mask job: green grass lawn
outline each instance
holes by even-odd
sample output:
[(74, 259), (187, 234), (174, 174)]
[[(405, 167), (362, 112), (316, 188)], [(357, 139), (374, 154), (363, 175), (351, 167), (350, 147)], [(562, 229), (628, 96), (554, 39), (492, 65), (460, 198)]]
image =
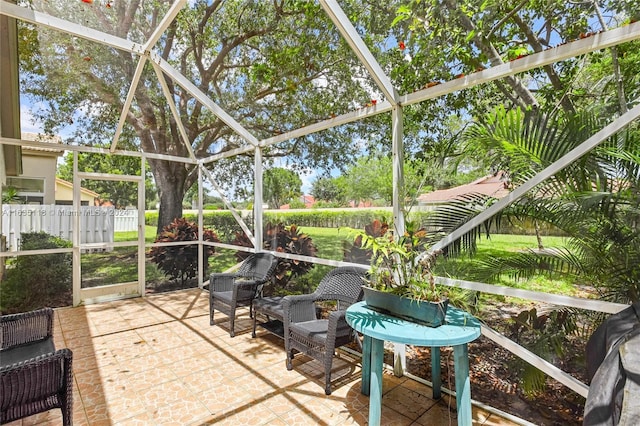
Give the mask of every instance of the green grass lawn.
[[(137, 231), (127, 231), (125, 232), (114, 232), (114, 241), (116, 242), (137, 241), (138, 235)], [(145, 225), (145, 243), (153, 243), (156, 237), (156, 227)]]
[[(487, 240), (484, 236), (477, 244), (478, 249), (473, 257), (464, 254), (459, 257), (438, 262), (435, 271), (437, 275), (461, 279), (472, 279), (474, 275), (474, 269), (480, 263), (492, 257), (507, 257), (521, 251), (537, 248), (536, 236), (498, 234), (494, 234)], [(578, 291), (572, 282), (562, 277), (552, 277), (541, 274), (528, 279), (518, 280), (508, 277), (501, 277), (498, 281), (491, 283), (536, 291), (568, 295), (576, 295)], [(561, 247), (565, 245), (565, 239), (561, 237), (547, 236), (542, 238), (542, 242), (545, 247)]]
[[(469, 280), (478, 263), (490, 257), (508, 256), (521, 250), (537, 248), (537, 242), (534, 236), (496, 234), (478, 241), (478, 251), (472, 258), (465, 254), (457, 258), (437, 262), (437, 275)], [(88, 254), (82, 254), (82, 269), (83, 281), (97, 285), (133, 281), (137, 280), (137, 249), (133, 247), (120, 247), (111, 252)], [(334, 228), (302, 227), (301, 231), (311, 237), (318, 250), (318, 257), (335, 260), (342, 260), (342, 245), (345, 240), (352, 241), (354, 234), (351, 228)], [(500, 279), (496, 284), (544, 292), (574, 295), (578, 292), (572, 282), (556, 277), (540, 275), (530, 279), (517, 281), (507, 277)], [(216, 248), (216, 254), (209, 259), (209, 272), (222, 272), (233, 266), (237, 261), (232, 250)], [(302, 278), (310, 286), (318, 282), (330, 268), (324, 266), (316, 265), (308, 275)], [(146, 261), (146, 275), (148, 281), (164, 280), (163, 275), (152, 262)], [(136, 241), (137, 232), (117, 232), (114, 237), (114, 241)], [(564, 239), (559, 237), (543, 237), (543, 244), (547, 247), (555, 247), (564, 245)], [(145, 226), (145, 241), (149, 243), (154, 241), (156, 228), (151, 226)]]

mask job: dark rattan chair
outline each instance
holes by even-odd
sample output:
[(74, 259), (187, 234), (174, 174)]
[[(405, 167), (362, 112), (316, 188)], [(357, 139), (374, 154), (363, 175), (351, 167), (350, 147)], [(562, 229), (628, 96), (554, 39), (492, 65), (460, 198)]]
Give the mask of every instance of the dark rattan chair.
[[(286, 364), (288, 371), (293, 368), (292, 362), (295, 350), (301, 352), (324, 363), (325, 371), (325, 391), (327, 395), (331, 394), (331, 373), (332, 363), (336, 348), (349, 343), (353, 340), (355, 334), (345, 319), (345, 312), (347, 307), (363, 298), (362, 287), (365, 283), (366, 269), (351, 267), (339, 267), (329, 272), (322, 280), (314, 293), (306, 295), (287, 296), (283, 298), (285, 347), (287, 357)], [(330, 313), (328, 319), (317, 318), (316, 304), (320, 301), (336, 301), (336, 309)]]
[(248, 306), (252, 317), (252, 302), (262, 290), (264, 284), (270, 280), (277, 266), (278, 259), (270, 253), (260, 252), (251, 255), (243, 261), (237, 273), (211, 273), (209, 286), (210, 296), (210, 325), (214, 325), (214, 313), (216, 309), (229, 316), (230, 324), (230, 336), (235, 337), (234, 327), (235, 323), (236, 309), (242, 306)]
[[(267, 297), (259, 297), (254, 300), (254, 304), (252, 337), (255, 338), (256, 336), (257, 325), (260, 324), (263, 328), (276, 335), (283, 338), (284, 336), (283, 322), (284, 312), (282, 303), (283, 299), (283, 296), (271, 296)], [(266, 317), (265, 321), (258, 323), (258, 317)]]
[(55, 350), (52, 334), (54, 313), (50, 307), (39, 310), (0, 317), (0, 423), (2, 424), (60, 407), (62, 413), (63, 425), (72, 425), (72, 352), (68, 349)]

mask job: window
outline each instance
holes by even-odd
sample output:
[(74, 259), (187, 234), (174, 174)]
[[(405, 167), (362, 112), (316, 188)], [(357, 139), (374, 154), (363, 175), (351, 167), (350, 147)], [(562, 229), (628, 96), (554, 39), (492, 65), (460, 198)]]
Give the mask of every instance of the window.
[(17, 203), (26, 204), (43, 204), (44, 200), (44, 179), (40, 178), (9, 177), (8, 177), (7, 180), (6, 186), (17, 189), (16, 200)]

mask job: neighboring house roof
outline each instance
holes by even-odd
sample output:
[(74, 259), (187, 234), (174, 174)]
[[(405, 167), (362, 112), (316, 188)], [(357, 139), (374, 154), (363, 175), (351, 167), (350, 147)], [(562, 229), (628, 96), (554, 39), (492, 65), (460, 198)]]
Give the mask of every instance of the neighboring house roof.
[(369, 200), (364, 200), (366, 201), (358, 201), (357, 203), (353, 201), (349, 201), (349, 206), (353, 208), (364, 208), (373, 207), (373, 202)]
[[(56, 191), (59, 185), (63, 186), (69, 189), (69, 190), (73, 190), (73, 184), (65, 180), (56, 177), (55, 184), (56, 182)], [(95, 198), (96, 198), (100, 197), (98, 193), (88, 189), (84, 188), (81, 187), (80, 190), (82, 194)]]
[(315, 203), (315, 198), (311, 195), (307, 194), (303, 194), (301, 197), (301, 201), (305, 204), (306, 208), (311, 208)]
[[(58, 136), (54, 136), (32, 133), (23, 132), (21, 135), (21, 139), (23, 140), (40, 142), (49, 143), (53, 145), (57, 145), (62, 143), (62, 139)], [(56, 148), (51, 148), (28, 146), (22, 146), (23, 154), (28, 155), (30, 154), (35, 155), (54, 155), (58, 156), (64, 154), (64, 149)]]
[(502, 198), (511, 192), (507, 188), (507, 182), (505, 181), (504, 172), (499, 172), (495, 175), (491, 175), (483, 177), (471, 183), (447, 189), (438, 190), (420, 195), (417, 199), (420, 204), (435, 204), (453, 200), (468, 194), (477, 193), (497, 198)]

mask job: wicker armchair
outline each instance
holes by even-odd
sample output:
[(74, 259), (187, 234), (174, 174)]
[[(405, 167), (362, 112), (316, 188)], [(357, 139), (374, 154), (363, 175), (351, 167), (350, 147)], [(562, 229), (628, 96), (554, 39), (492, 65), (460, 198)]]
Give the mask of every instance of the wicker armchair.
[(68, 349), (55, 350), (52, 334), (54, 313), (50, 307), (39, 310), (0, 317), (0, 423), (2, 424), (56, 408), (61, 408), (64, 425), (72, 425), (72, 352)]
[(210, 300), (210, 325), (214, 325), (214, 313), (216, 309), (229, 316), (230, 324), (230, 336), (235, 337), (234, 326), (237, 306), (250, 306), (250, 316), (253, 316), (252, 309), (252, 302), (262, 290), (264, 284), (270, 280), (277, 266), (278, 259), (270, 253), (260, 252), (251, 255), (243, 261), (237, 273), (211, 273), (209, 286)]
[[(285, 347), (287, 357), (286, 364), (288, 371), (293, 368), (292, 362), (295, 350), (301, 352), (324, 363), (325, 371), (325, 391), (327, 395), (331, 394), (331, 373), (332, 363), (336, 348), (352, 341), (354, 337), (354, 332), (345, 320), (345, 312), (347, 307), (363, 298), (362, 286), (366, 284), (365, 280), (366, 270), (361, 268), (351, 267), (339, 267), (329, 272), (322, 280), (314, 293), (306, 295), (287, 296), (283, 298)], [(331, 312), (328, 319), (317, 318), (316, 303), (320, 301), (336, 301), (336, 310)]]

